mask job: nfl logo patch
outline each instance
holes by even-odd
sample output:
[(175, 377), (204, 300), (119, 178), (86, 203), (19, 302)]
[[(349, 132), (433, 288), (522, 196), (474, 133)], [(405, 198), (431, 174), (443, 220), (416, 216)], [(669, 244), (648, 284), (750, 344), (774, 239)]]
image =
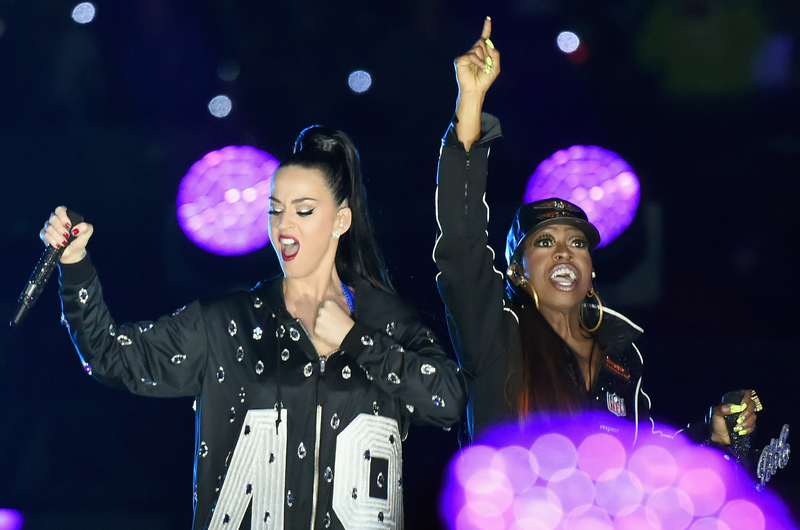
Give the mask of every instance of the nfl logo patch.
[(622, 417), (626, 416), (626, 409), (624, 399), (620, 397), (613, 393), (607, 392), (607, 404), (608, 410), (617, 416)]

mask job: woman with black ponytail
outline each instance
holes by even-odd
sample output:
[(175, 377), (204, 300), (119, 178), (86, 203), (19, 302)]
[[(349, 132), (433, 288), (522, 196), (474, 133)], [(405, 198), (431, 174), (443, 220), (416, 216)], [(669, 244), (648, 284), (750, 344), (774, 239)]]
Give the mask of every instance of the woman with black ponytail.
[(301, 132), (292, 155), (281, 163), (273, 177), (270, 201), (271, 241), (284, 274), (248, 290), (197, 301), (157, 321), (116, 324), (103, 300), (101, 285), (85, 248), (94, 228), (86, 222), (71, 226), (65, 207), (57, 207), (40, 234), (46, 245), (66, 246), (60, 260), (61, 297), (64, 317), (87, 372), (102, 382), (152, 397), (196, 396), (197, 431), (195, 453), (195, 529), (304, 528), (402, 528), (402, 442), (412, 421), (446, 427), (458, 421), (465, 404), (465, 382), (460, 372), (416, 314), (394, 292), (371, 228), (357, 150), (346, 133), (315, 126)]

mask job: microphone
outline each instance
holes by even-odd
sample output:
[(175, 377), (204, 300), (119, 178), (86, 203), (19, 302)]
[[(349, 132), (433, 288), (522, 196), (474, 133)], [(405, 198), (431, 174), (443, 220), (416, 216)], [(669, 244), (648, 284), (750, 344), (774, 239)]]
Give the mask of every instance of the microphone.
[[(57, 248), (49, 245), (44, 252), (20, 296), (18, 306), (10, 323), (11, 326), (19, 326), (23, 319), (33, 306), (42, 292), (66, 247)], [(68, 211), (67, 214), (73, 226), (83, 222), (83, 217), (76, 212)], [(76, 236), (70, 235), (68, 241), (74, 240)]]
[[(740, 436), (738, 433), (739, 428), (736, 422), (739, 414), (731, 414), (724, 417), (731, 441), (731, 448), (734, 453), (736, 461), (746, 467), (750, 467), (747, 457), (751, 447), (750, 434)], [(744, 398), (743, 392), (729, 392), (724, 395), (722, 401), (725, 403), (740, 404)]]

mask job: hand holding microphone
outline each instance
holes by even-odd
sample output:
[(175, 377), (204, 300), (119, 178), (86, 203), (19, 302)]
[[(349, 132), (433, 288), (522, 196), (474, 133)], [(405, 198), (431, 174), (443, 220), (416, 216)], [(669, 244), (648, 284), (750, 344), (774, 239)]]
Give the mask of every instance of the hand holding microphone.
[(40, 237), (47, 247), (20, 296), (18, 306), (11, 321), (11, 325), (19, 325), (27, 313), (34, 305), (58, 263), (78, 263), (86, 254), (86, 245), (93, 232), (93, 226), (84, 222), (82, 216), (75, 212), (69, 212), (64, 206), (58, 206), (40, 232)]

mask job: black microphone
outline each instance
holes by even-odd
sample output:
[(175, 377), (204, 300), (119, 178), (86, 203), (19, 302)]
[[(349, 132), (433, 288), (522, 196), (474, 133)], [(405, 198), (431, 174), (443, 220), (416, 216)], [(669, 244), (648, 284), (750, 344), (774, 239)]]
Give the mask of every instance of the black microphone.
[[(731, 448), (734, 453), (736, 461), (746, 467), (750, 467), (747, 459), (751, 446), (750, 438), (751, 434), (741, 436), (737, 433), (740, 429), (736, 422), (740, 414), (731, 414), (724, 417), (731, 441)], [(743, 392), (728, 392), (723, 397), (722, 402), (739, 405), (743, 401), (744, 397)]]
[[(45, 250), (30, 278), (26, 286), (20, 295), (17, 309), (10, 323), (11, 326), (18, 326), (33, 306), (42, 292), (66, 247), (57, 248), (49, 245)], [(68, 211), (67, 214), (71, 222), (73, 227), (82, 222), (84, 218), (76, 212)], [(72, 241), (76, 237), (70, 234), (68, 241)]]

